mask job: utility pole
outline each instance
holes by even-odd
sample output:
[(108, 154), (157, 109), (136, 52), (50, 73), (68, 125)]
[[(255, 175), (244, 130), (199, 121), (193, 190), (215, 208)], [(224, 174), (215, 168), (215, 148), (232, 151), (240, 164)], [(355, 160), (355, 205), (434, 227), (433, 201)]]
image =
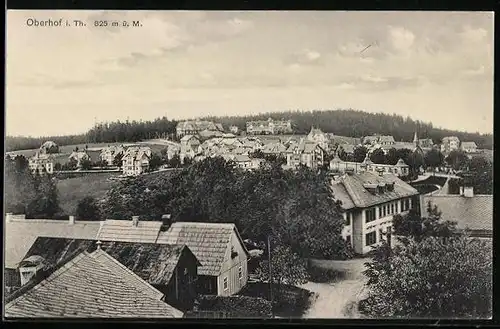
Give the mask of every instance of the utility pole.
[(270, 235), (267, 236), (268, 254), (269, 274), (269, 288), (270, 296), (271, 308), (272, 316), (274, 319), (274, 314), (273, 310), (274, 306), (273, 301), (272, 282), (272, 273), (271, 254), (270, 239)]

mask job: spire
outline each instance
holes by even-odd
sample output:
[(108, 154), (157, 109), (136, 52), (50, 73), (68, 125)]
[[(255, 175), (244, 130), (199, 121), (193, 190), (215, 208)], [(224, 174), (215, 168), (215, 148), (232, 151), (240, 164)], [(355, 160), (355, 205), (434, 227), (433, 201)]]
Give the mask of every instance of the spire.
[(417, 145), (419, 141), (418, 136), (416, 131), (415, 130), (414, 138), (413, 142)]

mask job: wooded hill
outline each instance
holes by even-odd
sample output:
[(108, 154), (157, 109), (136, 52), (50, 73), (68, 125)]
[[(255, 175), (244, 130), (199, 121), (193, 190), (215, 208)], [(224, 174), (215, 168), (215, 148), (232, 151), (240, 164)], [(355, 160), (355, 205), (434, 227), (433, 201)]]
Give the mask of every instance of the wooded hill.
[[(313, 125), (323, 131), (337, 135), (355, 137), (361, 137), (374, 134), (393, 135), (396, 141), (413, 141), (414, 131), (418, 132), (420, 138), (432, 138), (435, 143), (440, 142), (444, 136), (456, 136), (462, 141), (474, 141), (481, 148), (493, 149), (493, 134), (486, 134), (472, 133), (436, 128), (432, 124), (394, 114), (370, 113), (357, 110), (298, 111), (292, 111), (263, 113), (259, 115), (206, 117), (201, 119), (222, 123), (225, 128), (234, 125), (245, 131), (247, 121), (260, 120), (265, 120), (269, 118), (291, 120), (296, 134), (307, 134)], [(68, 136), (26, 137), (6, 137), (6, 151), (10, 151), (39, 148), (44, 141), (51, 140), (60, 145), (68, 145), (88, 143), (134, 142), (154, 138), (174, 138), (177, 121), (163, 117), (150, 121), (133, 121), (101, 123), (97, 124), (85, 134)]]

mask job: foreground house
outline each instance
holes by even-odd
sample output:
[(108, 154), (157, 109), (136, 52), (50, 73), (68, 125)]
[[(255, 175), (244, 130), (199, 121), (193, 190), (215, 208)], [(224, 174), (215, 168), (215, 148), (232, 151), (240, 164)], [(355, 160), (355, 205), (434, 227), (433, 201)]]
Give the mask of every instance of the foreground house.
[(247, 262), (249, 255), (235, 225), (228, 223), (180, 222), (165, 224), (160, 221), (141, 221), (135, 215), (132, 220), (107, 220), (102, 222), (102, 226), (98, 233), (98, 240), (103, 241), (117, 241), (143, 243), (154, 243), (174, 245), (186, 245), (196, 257), (201, 264), (198, 270), (198, 291), (207, 294), (213, 294), (227, 296), (238, 293), (246, 284), (248, 279)]
[(472, 237), (485, 238), (491, 239), (493, 234), (493, 195), (475, 195), (472, 187), (466, 186), (460, 188), (460, 195), (454, 195), (428, 194), (420, 196), (420, 212), (424, 217), (427, 213), (427, 208), (429, 201), (433, 207), (436, 206), (441, 213), (441, 219), (444, 221), (453, 221), (457, 223), (457, 228), (463, 230), (467, 230)]
[(394, 174), (381, 172), (377, 174), (367, 171), (359, 173), (349, 172), (333, 180), (331, 186), (334, 199), (340, 201), (345, 223), (343, 234), (344, 238), (351, 244), (355, 252), (359, 254), (365, 254), (371, 251), (373, 246), (378, 246), (383, 238), (391, 242), (391, 235), (393, 216), (399, 214), (406, 214), (415, 204), (415, 198), (418, 194), (417, 190), (400, 179)]
[(33, 157), (29, 158), (29, 166), (30, 170), (33, 174), (37, 172), (41, 174), (46, 174), (44, 173), (52, 174), (54, 170), (54, 160), (52, 156), (48, 154), (45, 154), (37, 152)]
[(137, 176), (146, 172), (149, 170), (149, 161), (151, 157), (152, 153), (150, 147), (129, 147), (125, 152), (122, 158), (122, 165), (123, 175), (128, 176)]
[(66, 317), (75, 318), (180, 318), (184, 314), (163, 301), (164, 295), (125, 267), (119, 262), (100, 248), (91, 253), (84, 251), (73, 257), (69, 257), (57, 265), (37, 273), (28, 284), (6, 299), (5, 317), (24, 318), (39, 317), (62, 318)]
[(198, 259), (202, 265), (198, 270), (199, 283), (198, 284), (198, 291), (201, 293), (228, 296), (238, 293), (246, 284), (248, 279), (247, 264), (249, 254), (234, 224), (226, 223), (175, 222), (171, 224), (167, 231), (160, 232), (158, 238), (157, 243), (176, 244), (186, 244)]
[(24, 215), (14, 215), (8, 212), (6, 215), (4, 228), (5, 232), (5, 264), (5, 285), (7, 293), (21, 286), (18, 269), (18, 265), (24, 258), (26, 254), (37, 238), (42, 236), (47, 237), (72, 238), (79, 239), (96, 239), (102, 222), (97, 221), (75, 221), (71, 215), (69, 221), (41, 219), (26, 219)]
[(190, 308), (196, 296), (197, 269), (201, 264), (186, 245), (177, 245), (146, 243), (87, 240), (81, 239), (48, 238), (39, 237), (25, 256), (25, 261), (32, 257), (41, 257), (48, 266), (54, 266), (75, 252), (92, 252), (100, 247), (104, 251), (118, 261), (126, 268), (163, 293), (167, 302), (179, 308)]

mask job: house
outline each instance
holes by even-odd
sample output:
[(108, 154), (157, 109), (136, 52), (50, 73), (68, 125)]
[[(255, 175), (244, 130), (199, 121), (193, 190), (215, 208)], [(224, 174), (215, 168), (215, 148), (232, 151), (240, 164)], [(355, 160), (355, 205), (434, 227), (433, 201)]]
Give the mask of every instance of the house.
[(125, 152), (125, 150), (123, 146), (109, 146), (107, 147), (102, 149), (99, 156), (100, 160), (107, 163), (108, 166), (114, 166), (114, 162), (117, 156), (123, 155)]
[(466, 153), (477, 153), (477, 146), (475, 142), (462, 142), (461, 145), (461, 149)]
[(332, 133), (325, 133), (325, 134), (332, 144), (338, 144), (336, 145), (345, 144), (358, 145), (362, 144), (362, 140), (361, 138), (336, 135)]
[(454, 136), (448, 136), (450, 137), (445, 137), (442, 139), (441, 146), (441, 152), (444, 153), (448, 153), (452, 151), (457, 150), (460, 148), (460, 141), (458, 137)]
[(434, 145), (434, 143), (432, 139), (430, 138), (419, 139), (419, 143), (422, 148), (432, 148)]
[[(204, 140), (217, 137), (222, 137), (223, 135), (224, 134), (220, 131), (216, 130), (204, 130), (200, 132), (199, 132), (197, 136)], [(184, 137), (187, 136), (189, 135), (184, 135)]]
[(429, 201), (432, 206), (436, 206), (441, 213), (441, 219), (444, 221), (453, 221), (457, 223), (457, 229), (468, 230), (471, 237), (486, 238), (491, 239), (493, 235), (493, 195), (475, 195), (472, 186), (460, 186), (460, 195), (440, 194), (428, 194), (420, 196), (420, 211), (423, 217), (427, 212), (427, 208)]
[(5, 284), (7, 291), (15, 290), (20, 287), (19, 274), (17, 269), (19, 264), (35, 241), (39, 236), (50, 237), (87, 239), (92, 239), (96, 238), (102, 222), (96, 221), (75, 221), (73, 216), (69, 216), (69, 221), (60, 220), (38, 219), (26, 219), (25, 215), (15, 215), (8, 212), (5, 217), (5, 250), (4, 259), (6, 283)]
[(235, 225), (231, 223), (211, 223), (189, 222), (173, 222), (166, 231), (161, 231), (158, 236), (157, 243), (178, 244), (186, 244), (198, 259), (202, 265), (198, 270), (198, 291), (205, 294), (213, 294), (223, 296), (229, 296), (238, 293), (246, 284), (248, 279), (247, 264), (249, 255)]
[(330, 147), (330, 140), (324, 132), (320, 129), (313, 126), (312, 126), (310, 131), (306, 138), (307, 141), (315, 142), (319, 144), (323, 149), (327, 151)]
[(40, 148), (39, 151), (40, 154), (46, 154), (59, 153), (59, 148), (57, 144), (55, 142), (51, 141), (47, 141), (43, 143)]
[(137, 176), (146, 172), (149, 170), (149, 161), (151, 157), (152, 153), (150, 147), (129, 147), (124, 153), (122, 159), (122, 165), (123, 175), (128, 176)]
[(219, 131), (223, 132), (224, 131), (223, 127), (219, 124), (214, 124), (216, 123), (209, 121), (194, 120), (190, 121), (185, 121), (179, 122), (176, 128), (176, 133), (178, 138), (181, 138), (186, 135), (195, 135), (202, 131), (208, 130), (209, 131)]
[(68, 161), (75, 161), (78, 168), (79, 168), (82, 166), (82, 162), (85, 161), (91, 161), (91, 159), (89, 155), (86, 150), (80, 151), (76, 150), (72, 152), (68, 158)]
[(290, 145), (286, 152), (287, 162), (286, 166), (290, 168), (294, 168), (302, 164), (310, 168), (317, 168), (323, 166), (324, 162), (325, 151), (318, 143), (302, 140), (297, 144)]
[(199, 153), (200, 139), (195, 135), (185, 135), (185, 136), (181, 138), (180, 145), (180, 155), (181, 163), (183, 163), (185, 158), (193, 158)]
[(255, 135), (272, 134), (291, 134), (293, 131), (292, 124), (290, 120), (274, 120), (270, 117), (268, 120), (250, 121), (246, 123), (246, 130), (247, 134)]
[(344, 173), (348, 171), (355, 171), (353, 172), (358, 173), (366, 171), (377, 173), (380, 171), (387, 173), (392, 173), (401, 178), (409, 175), (409, 166), (400, 158), (395, 165), (383, 164), (376, 164), (371, 161), (367, 155), (362, 163), (355, 162), (343, 161), (339, 158), (337, 153), (330, 162), (330, 170), (341, 173)]
[(379, 245), (383, 238), (391, 241), (392, 220), (394, 215), (407, 213), (415, 204), (418, 191), (392, 173), (375, 173), (368, 171), (358, 173), (350, 172), (333, 179), (331, 187), (334, 200), (340, 201), (345, 222), (345, 226), (342, 233), (343, 237), (350, 243), (357, 254), (365, 254), (371, 251), (373, 246)]
[(240, 134), (239, 133), (239, 127), (234, 125), (229, 127), (230, 132), (236, 135)]
[(236, 154), (225, 154), (221, 156), (227, 161), (233, 161), (236, 165), (238, 167), (244, 169), (257, 169), (260, 167), (261, 163), (265, 161), (266, 160), (255, 158), (251, 158), (247, 155), (243, 154), (240, 155)]
[(29, 166), (30, 170), (33, 174), (37, 172), (37, 171), (41, 174), (46, 174), (44, 173), (52, 174), (54, 170), (54, 157), (49, 154), (45, 154), (37, 152), (33, 157), (29, 158)]
[(274, 143), (269, 143), (264, 145), (261, 149), (262, 153), (266, 155), (274, 155), (278, 156), (280, 155), (284, 155), (287, 150), (287, 148), (283, 143), (279, 142), (272, 142)]
[(125, 267), (119, 262), (100, 248), (91, 253), (84, 251), (70, 257), (60, 262), (55, 266), (42, 270), (32, 263), (25, 264), (28, 271), (31, 267), (34, 271), (34, 275), (28, 284), (7, 298), (5, 306), (5, 316), (11, 318), (143, 318), (147, 319), (156, 318), (179, 318), (183, 316), (182, 312), (163, 301), (164, 294), (153, 287)]
[(342, 151), (347, 155), (353, 155), (354, 153), (354, 151), (357, 146), (353, 144), (339, 144), (337, 150), (336, 154), (337, 153), (341, 151)]
[(168, 303), (180, 309), (191, 308), (196, 297), (196, 285), (198, 268), (201, 264), (186, 245), (175, 245), (150, 243), (124, 242), (76, 239), (54, 238), (39, 237), (27, 253), (23, 262), (33, 257), (42, 257), (46, 265), (55, 266), (62, 260), (74, 253), (79, 253), (84, 251), (92, 252), (100, 248), (115, 259), (127, 269), (141, 278), (144, 282), (138, 285), (137, 289), (144, 289), (144, 286), (152, 286), (163, 294)]
[(381, 135), (383, 136), (379, 136), (378, 143), (381, 145), (386, 146), (393, 145), (395, 144), (395, 140), (393, 136), (387, 136)]
[(371, 136), (365, 136), (363, 139), (363, 144), (366, 145), (374, 145), (378, 143), (380, 135), (375, 134)]

